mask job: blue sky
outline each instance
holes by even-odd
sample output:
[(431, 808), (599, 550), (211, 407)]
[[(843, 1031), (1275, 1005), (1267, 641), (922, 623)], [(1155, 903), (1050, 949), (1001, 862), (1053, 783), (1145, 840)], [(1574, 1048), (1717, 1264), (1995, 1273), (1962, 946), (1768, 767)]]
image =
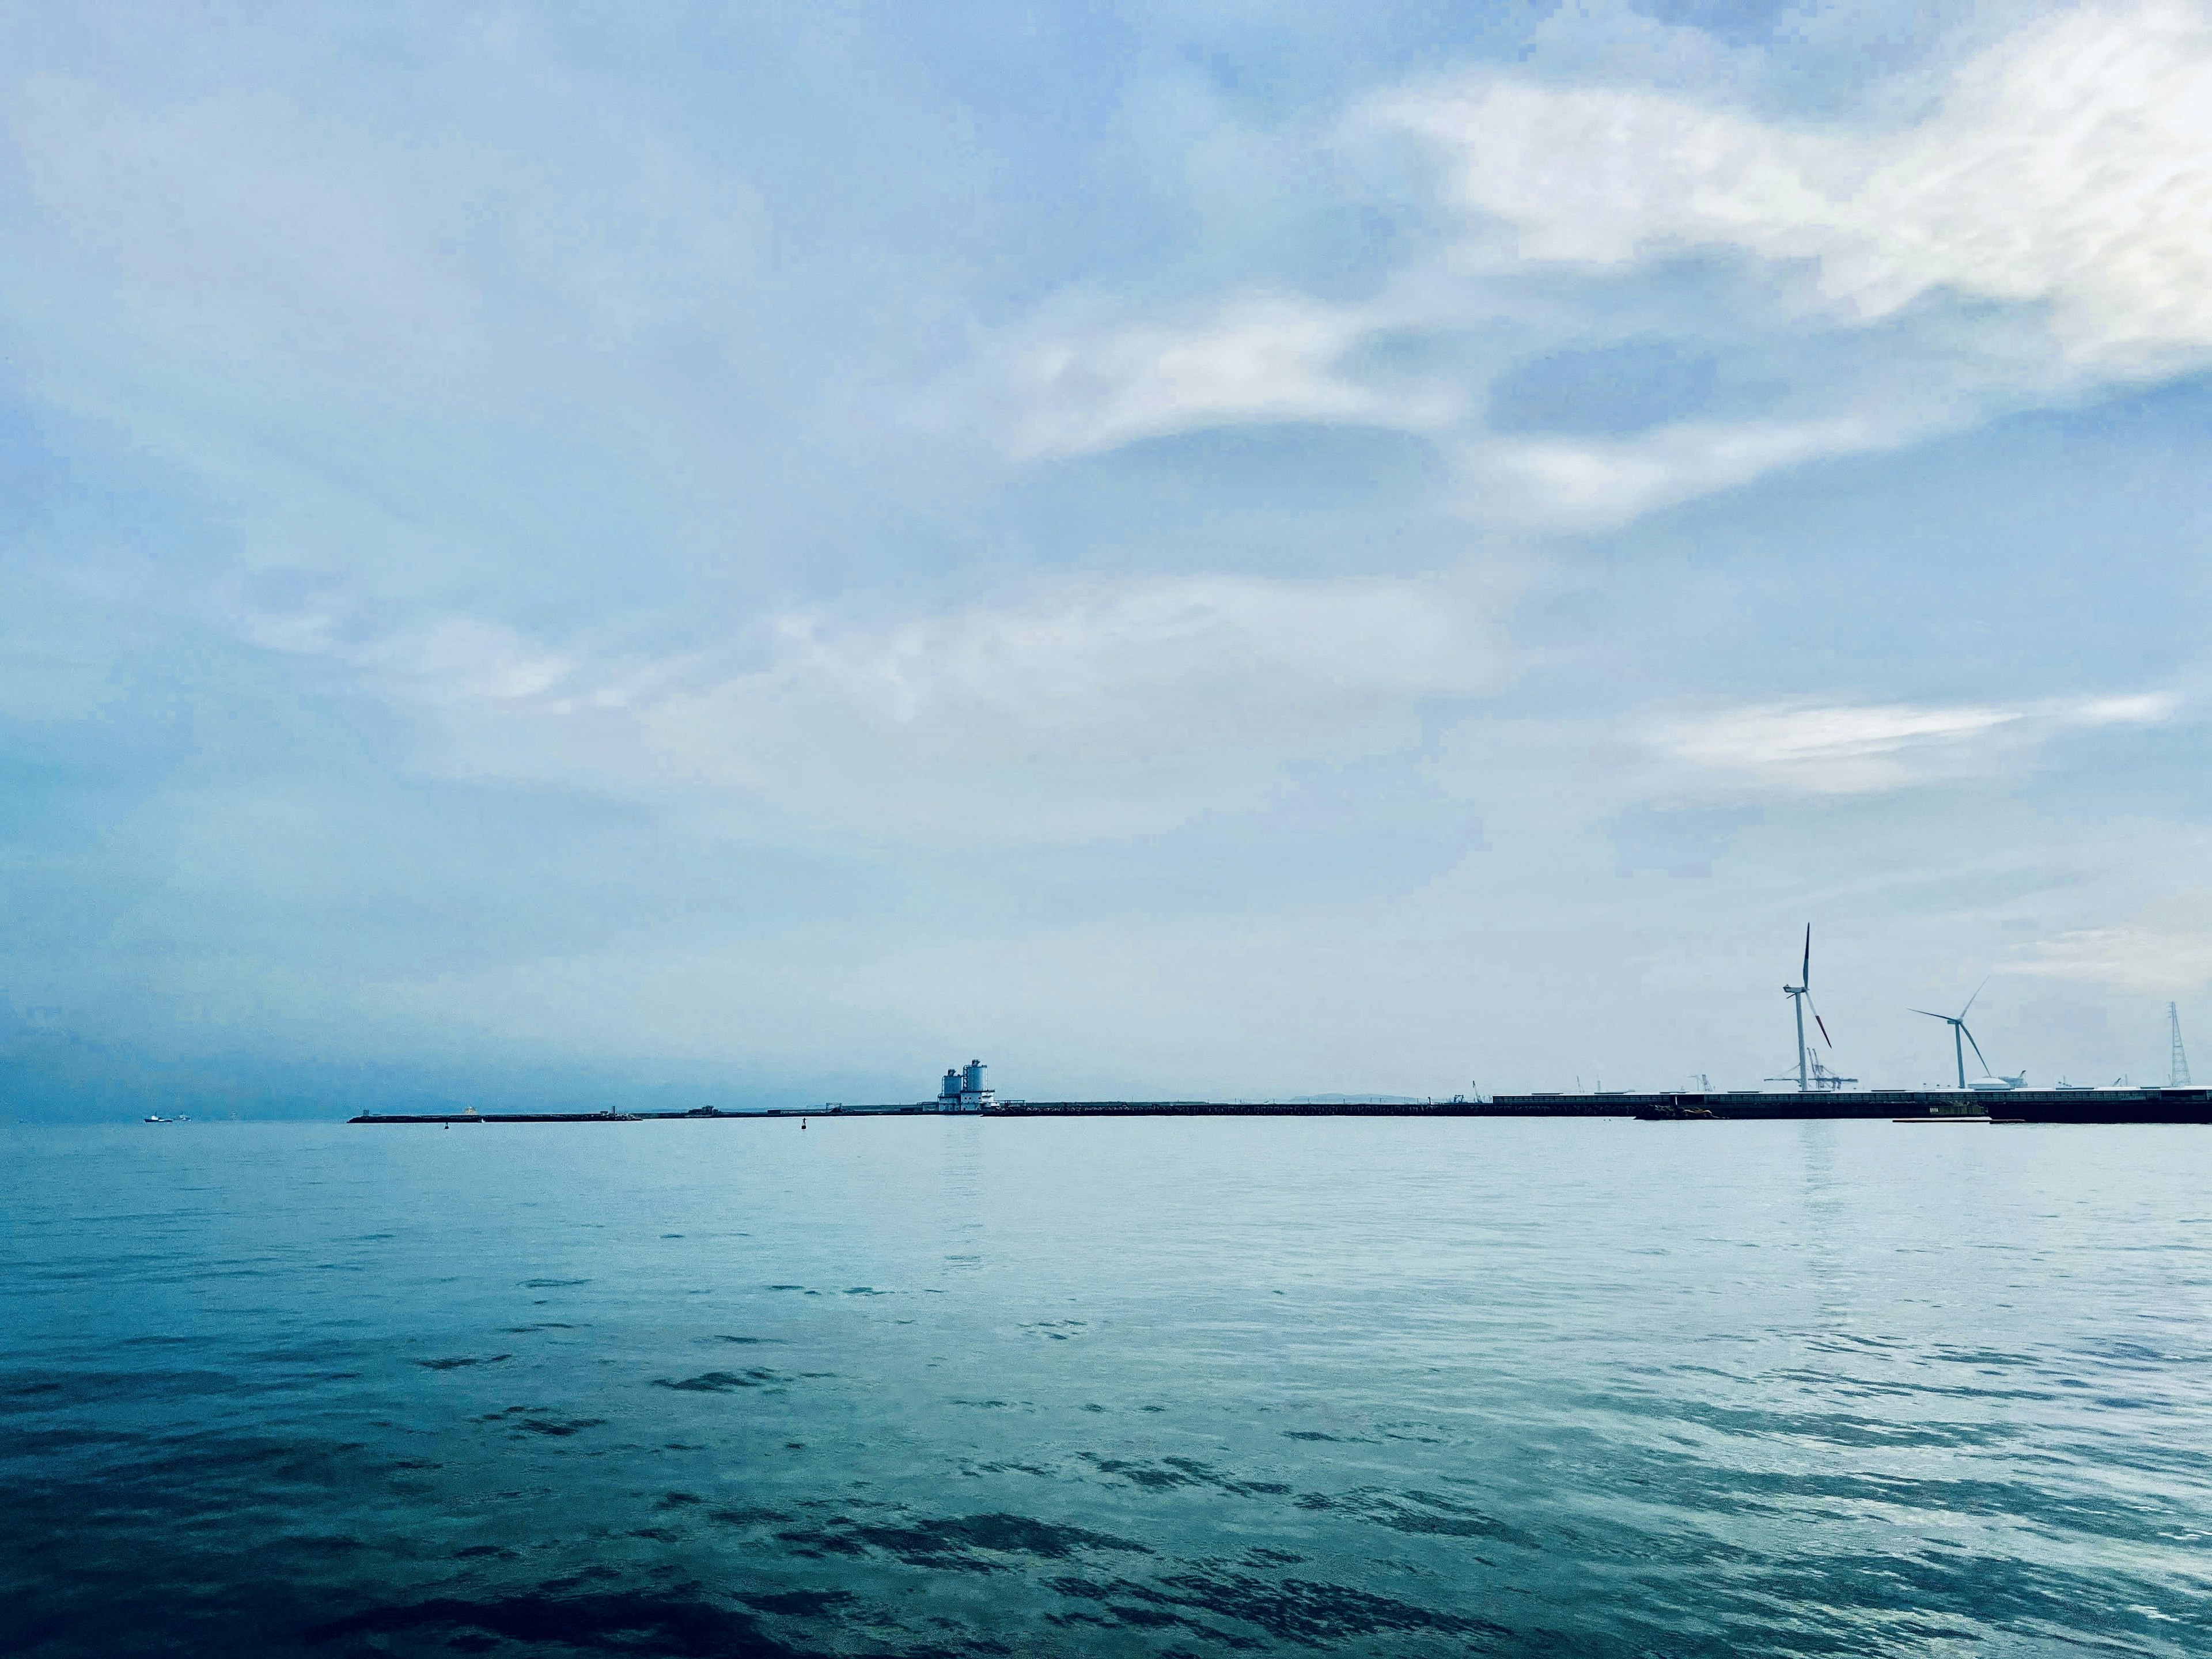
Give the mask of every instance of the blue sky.
[(6, 7), (0, 23), (0, 1082), (18, 1115), (110, 1114), (151, 1097), (218, 1111), (333, 1110), (377, 1099), (778, 1101), (916, 1097), (972, 1053), (1018, 1096), (1204, 1095), (1753, 1084), (1794, 1061), (1784, 983), (1806, 922), (1838, 1068), (1887, 1085), (1939, 1079), (1948, 1043), (1906, 1006), (1976, 1006), (1990, 1059), (2034, 1079), (2162, 1078), (2166, 1001), (2212, 1045), (2204, 638), (2212, 413), (2212, 12), (2199, 5), (1001, 6), (956, 8)]

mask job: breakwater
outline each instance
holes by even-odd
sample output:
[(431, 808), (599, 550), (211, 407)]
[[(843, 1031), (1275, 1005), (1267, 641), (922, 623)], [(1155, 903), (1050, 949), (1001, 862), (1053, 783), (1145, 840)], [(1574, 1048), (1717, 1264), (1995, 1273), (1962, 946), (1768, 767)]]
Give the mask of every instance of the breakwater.
[(1683, 1091), (1500, 1095), (1486, 1100), (1405, 1103), (1143, 1101), (1000, 1102), (981, 1112), (947, 1110), (934, 1103), (819, 1106), (738, 1112), (704, 1108), (681, 1112), (362, 1114), (349, 1121), (373, 1125), (584, 1123), (940, 1115), (1000, 1118), (1221, 1116), (1236, 1117), (1612, 1117), (1666, 1121), (1987, 1117), (1993, 1121), (2061, 1123), (2212, 1123), (2212, 1088), (2146, 1087), (1998, 1091), (1911, 1090), (1794, 1092)]

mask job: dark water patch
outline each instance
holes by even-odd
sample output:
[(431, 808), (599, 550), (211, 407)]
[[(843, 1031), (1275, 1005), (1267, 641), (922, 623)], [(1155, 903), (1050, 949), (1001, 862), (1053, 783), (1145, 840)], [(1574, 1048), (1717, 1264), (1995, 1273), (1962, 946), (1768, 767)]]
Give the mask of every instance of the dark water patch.
[(1258, 1627), (1277, 1638), (1319, 1648), (1376, 1633), (1430, 1632), (1457, 1637), (1510, 1635), (1506, 1627), (1484, 1620), (1444, 1612), (1329, 1583), (1297, 1579), (1271, 1580), (1243, 1574), (1189, 1574), (1161, 1581), (1164, 1589), (1182, 1594), (1184, 1605)]
[(840, 1590), (793, 1590), (739, 1595), (737, 1600), (755, 1612), (783, 1618), (819, 1620), (852, 1607), (857, 1599), (849, 1592)]
[(664, 1528), (649, 1527), (633, 1529), (629, 1535), (633, 1537), (664, 1543), (673, 1543), (678, 1541), (678, 1534)]
[(1145, 1544), (1079, 1527), (1006, 1512), (963, 1516), (919, 1518), (900, 1522), (862, 1522), (840, 1514), (820, 1527), (778, 1534), (779, 1539), (802, 1550), (849, 1556), (871, 1552), (884, 1553), (908, 1565), (932, 1570), (990, 1573), (1013, 1566), (1015, 1559), (1063, 1562), (1092, 1553), (1152, 1553)]
[(572, 1330), (577, 1328), (571, 1323), (547, 1321), (527, 1325), (507, 1328), (505, 1334), (527, 1334), (551, 1330)]
[(798, 1659), (801, 1652), (765, 1635), (753, 1619), (697, 1596), (661, 1596), (635, 1592), (573, 1595), (538, 1593), (485, 1600), (441, 1597), (372, 1608), (308, 1627), (301, 1634), (317, 1645), (363, 1637), (449, 1638), (491, 1638), (553, 1649), (665, 1654), (685, 1659)]
[(1109, 1458), (1089, 1453), (1080, 1455), (1100, 1473), (1119, 1478), (1138, 1486), (1155, 1491), (1206, 1484), (1194, 1475), (1170, 1464)]
[(1296, 1506), (1309, 1511), (1337, 1513), (1405, 1534), (1449, 1537), (1492, 1539), (1527, 1547), (1536, 1547), (1535, 1540), (1526, 1532), (1475, 1506), (1420, 1489), (1395, 1493), (1373, 1487), (1335, 1494), (1309, 1492), (1298, 1495)]
[(362, 1540), (349, 1534), (294, 1534), (284, 1539), (285, 1549), (312, 1554), (343, 1554), (366, 1548)]
[(546, 1278), (528, 1279), (522, 1282), (522, 1288), (541, 1289), (580, 1287), (594, 1282), (590, 1278), (562, 1279), (553, 1279)]
[(1087, 1327), (1087, 1322), (1078, 1320), (1036, 1322), (1022, 1324), (1017, 1328), (1054, 1340), (1066, 1340), (1084, 1333)]
[(756, 1367), (742, 1374), (713, 1370), (680, 1380), (653, 1378), (653, 1386), (681, 1392), (725, 1394), (791, 1382), (789, 1376)]
[(731, 1505), (718, 1507), (708, 1511), (707, 1518), (718, 1523), (734, 1527), (749, 1528), (787, 1523), (795, 1518), (788, 1512), (757, 1506)]
[(896, 1292), (869, 1286), (855, 1286), (848, 1289), (842, 1293), (848, 1296), (861, 1296), (872, 1297), (890, 1295)]
[(717, 1334), (704, 1340), (710, 1341), (738, 1346), (755, 1346), (783, 1345), (786, 1340), (749, 1335)]
[(1231, 1495), (1247, 1497), (1289, 1495), (1294, 1488), (1282, 1482), (1247, 1480), (1222, 1474), (1201, 1461), (1172, 1455), (1155, 1462), (1109, 1458), (1090, 1453), (1079, 1455), (1101, 1474), (1111, 1475), (1139, 1486), (1153, 1490), (1166, 1490), (1182, 1486), (1208, 1486)]
[(607, 1419), (561, 1419), (533, 1416), (517, 1419), (512, 1425), (515, 1430), (554, 1437), (568, 1437), (595, 1427), (603, 1426)]
[(472, 1419), (483, 1424), (503, 1424), (512, 1431), (564, 1438), (588, 1429), (605, 1425), (605, 1419), (561, 1419), (552, 1414), (552, 1407), (518, 1404)]
[(790, 1553), (805, 1559), (823, 1559), (833, 1556), (859, 1557), (868, 1553), (865, 1543), (848, 1533), (831, 1529), (801, 1528), (775, 1533), (775, 1540), (787, 1547)]
[[(165, 1513), (204, 1504), (212, 1493), (229, 1494), (225, 1502), (240, 1501), (240, 1494), (275, 1505), (309, 1498), (321, 1492), (357, 1490), (392, 1468), (392, 1462), (362, 1443), (298, 1434), (208, 1433), (194, 1426), (180, 1429), (166, 1439), (143, 1435), (129, 1437), (127, 1449), (96, 1471), (95, 1490), (117, 1504)], [(112, 1437), (119, 1446), (127, 1437)]]
[(1283, 1431), (1283, 1437), (1296, 1441), (1336, 1443), (1348, 1443), (1344, 1437), (1318, 1431)]
[(488, 1544), (466, 1547), (453, 1552), (452, 1559), (459, 1560), (475, 1559), (521, 1559), (519, 1553), (507, 1547)]
[(514, 1357), (509, 1353), (503, 1352), (489, 1356), (460, 1356), (416, 1360), (415, 1364), (424, 1369), (435, 1371), (443, 1371), (505, 1362)]
[(231, 1372), (206, 1370), (24, 1370), (0, 1395), (0, 1413), (50, 1410), (59, 1400), (73, 1407), (126, 1407), (161, 1401), (272, 1392), (290, 1388), (289, 1381), (261, 1376), (244, 1379)]
[(1337, 1584), (1303, 1579), (1274, 1579), (1234, 1572), (1191, 1572), (1148, 1583), (1122, 1578), (1103, 1582), (1064, 1577), (1047, 1581), (1060, 1594), (1095, 1603), (1115, 1622), (1144, 1630), (1173, 1624), (1228, 1646), (1250, 1649), (1262, 1644), (1220, 1624), (1250, 1626), (1273, 1638), (1306, 1647), (1326, 1648), (1380, 1634), (1431, 1633), (1456, 1638), (1510, 1636), (1507, 1627), (1483, 1620), (1435, 1609)]
[(663, 1510), (679, 1509), (701, 1505), (708, 1501), (698, 1495), (681, 1491), (672, 1491), (665, 1494), (657, 1501), (656, 1507)]

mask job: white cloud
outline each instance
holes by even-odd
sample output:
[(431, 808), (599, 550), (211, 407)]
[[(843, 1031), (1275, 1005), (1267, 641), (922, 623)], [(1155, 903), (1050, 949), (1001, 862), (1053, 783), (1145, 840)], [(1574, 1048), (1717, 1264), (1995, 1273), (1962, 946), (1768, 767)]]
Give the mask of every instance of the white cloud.
[(1879, 793), (2033, 765), (2034, 749), (2064, 731), (2162, 724), (2179, 712), (2180, 700), (2163, 693), (2123, 697), (2057, 700), (2020, 705), (1762, 705), (1657, 726), (1644, 738), (1645, 748), (1726, 788), (1748, 793), (1829, 796)]
[(1618, 268), (1698, 247), (1735, 247), (1767, 260), (1803, 264), (1817, 304), (1855, 323), (1881, 319), (1938, 289), (2048, 308), (2051, 341), (2065, 363), (2094, 375), (2162, 372), (2212, 353), (2212, 19), (2201, 6), (2159, 1), (2133, 8), (2083, 7), (2027, 29), (1967, 62), (1931, 115), (1901, 131), (1868, 133), (1784, 127), (1645, 91), (1563, 89), (1492, 76), (1398, 93), (1371, 106), (1369, 120), (1424, 137), (1449, 158), (1452, 195), (1462, 210), (1507, 225), (1513, 259)]
[(1628, 438), (1488, 439), (1468, 446), (1468, 479), (1485, 506), (1520, 521), (1585, 529), (1606, 528), (1711, 491), (1741, 484), (1781, 466), (1821, 456), (1885, 447), (1899, 436), (1895, 429), (1856, 416), (1810, 422), (1683, 422)]
[(472, 774), (546, 775), (618, 791), (679, 791), (840, 833), (964, 845), (1161, 832), (1199, 813), (1259, 805), (1295, 763), (1334, 763), (1415, 744), (1423, 703), (1494, 690), (1510, 659), (1499, 625), (1506, 595), (1477, 578), (1285, 580), (1192, 576), (1061, 586), (1018, 604), (981, 605), (870, 628), (812, 614), (781, 617), (750, 664), (734, 666), (728, 653), (654, 657), (575, 642), (555, 649), (497, 625), (459, 617), (381, 631), (342, 626), (325, 614), (261, 620), (254, 635), (272, 648), (321, 656), (428, 720), (448, 769)]
[[(2019, 407), (2212, 363), (2212, 16), (2203, 5), (2156, 0), (2137, 7), (2087, 7), (2038, 21), (1969, 58), (1917, 121), (1881, 128), (1780, 124), (1652, 90), (1559, 85), (1492, 71), (1402, 88), (1363, 104), (1337, 137), (1346, 150), (1409, 135), (1444, 161), (1443, 205), (1464, 222), (1449, 255), (1404, 267), (1359, 304), (1331, 304), (1282, 295), (1226, 301), (1194, 321), (1040, 319), (998, 356), (990, 424), (1009, 453), (1026, 459), (1091, 453), (1151, 436), (1263, 420), (1338, 420), (1435, 434), (1463, 460), (1472, 511), (1495, 522), (1599, 529), (1809, 459), (1897, 446)], [(1526, 289), (1569, 267), (1622, 284), (1649, 265), (1698, 249), (1749, 255), (1773, 296), (1728, 322), (1647, 316), (1643, 323), (1748, 351), (1773, 337), (1833, 337), (1856, 367), (1811, 371), (1771, 410), (1717, 421), (1694, 411), (1623, 438), (1493, 434), (1480, 425), (1482, 383), (1515, 357), (1616, 337), (1618, 287), (1530, 309)], [(1449, 371), (1379, 373), (1367, 348), (1395, 334), (1483, 331), (1490, 343)], [(1929, 315), (1922, 303), (1948, 295), (1982, 307)]]
[(1344, 355), (1373, 330), (1373, 319), (1359, 311), (1277, 296), (1257, 296), (1224, 305), (1202, 322), (1181, 327), (1138, 322), (1048, 335), (1009, 349), (996, 375), (1014, 401), (1001, 422), (1008, 449), (1018, 458), (1062, 458), (1105, 451), (1138, 440), (1215, 426), (1255, 422), (1345, 421), (1423, 429), (1444, 426), (1459, 412), (1452, 395), (1431, 387), (1410, 395), (1364, 385), (1340, 368)]

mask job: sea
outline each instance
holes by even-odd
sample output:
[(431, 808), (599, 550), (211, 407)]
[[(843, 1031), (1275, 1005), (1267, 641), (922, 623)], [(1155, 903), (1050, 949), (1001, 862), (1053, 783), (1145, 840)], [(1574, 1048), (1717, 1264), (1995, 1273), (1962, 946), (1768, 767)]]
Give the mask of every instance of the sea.
[(422, 1127), (208, 1123), (0, 1128), (0, 1651), (44, 1656), (824, 1655), (2197, 1656), (2212, 1653), (2212, 1128), (1377, 1119), (1000, 1120), (929, 1116)]

